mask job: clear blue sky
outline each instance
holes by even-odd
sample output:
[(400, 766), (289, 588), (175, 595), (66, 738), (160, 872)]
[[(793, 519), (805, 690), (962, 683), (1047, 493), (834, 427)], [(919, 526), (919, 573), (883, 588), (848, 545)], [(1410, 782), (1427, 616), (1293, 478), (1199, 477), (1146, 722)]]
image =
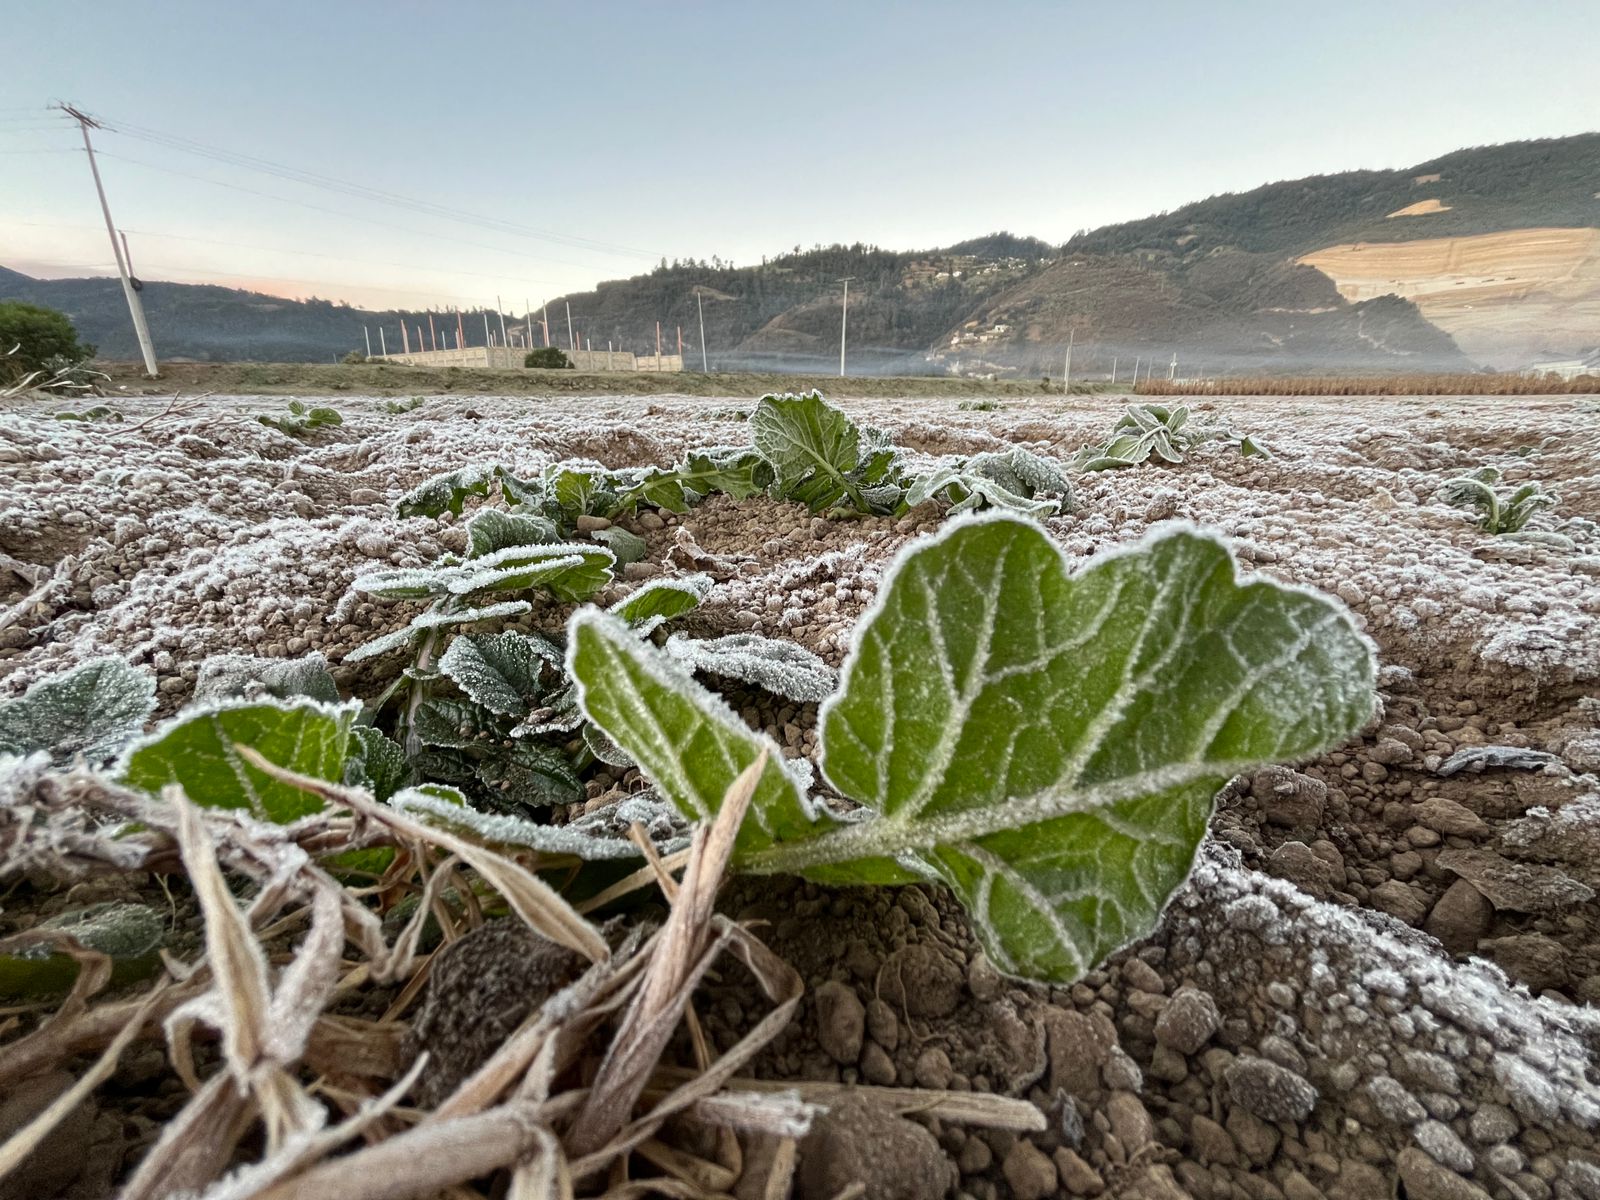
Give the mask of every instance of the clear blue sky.
[(106, 273), (113, 265), (74, 127), (43, 109), (61, 98), (116, 124), (151, 130), (517, 226), (493, 229), (309, 186), (115, 132), (97, 138), (115, 217), (129, 232), (136, 269), (146, 277), (242, 283), (284, 295), (318, 295), (374, 305), (520, 303), (648, 269), (661, 256), (751, 261), (796, 245), (860, 240), (895, 248), (928, 247), (1003, 228), (1059, 241), (1075, 231), (1278, 179), (1358, 167), (1401, 167), (1465, 145), (1580, 132), (1600, 125), (1600, 23), (1594, 2), (1213, 0), (1209, 3), (581, 3), (237, 2), (37, 0), (6, 5), (6, 70), (0, 74), (0, 264), (49, 275)]

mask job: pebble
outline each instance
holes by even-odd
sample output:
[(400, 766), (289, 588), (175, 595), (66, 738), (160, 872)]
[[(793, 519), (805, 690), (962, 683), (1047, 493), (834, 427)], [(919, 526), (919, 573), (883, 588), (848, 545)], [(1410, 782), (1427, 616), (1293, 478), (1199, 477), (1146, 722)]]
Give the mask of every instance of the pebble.
[(1104, 1191), (1104, 1180), (1081, 1156), (1071, 1149), (1062, 1146), (1054, 1152), (1053, 1161), (1062, 1187), (1070, 1196), (1095, 1196)]
[(956, 1170), (933, 1135), (920, 1125), (904, 1119), (861, 1097), (845, 1096), (814, 1121), (810, 1132), (800, 1144), (795, 1193), (797, 1200), (830, 1200), (857, 1183), (865, 1185), (865, 1195), (886, 1200), (920, 1200), (932, 1196), (943, 1196), (956, 1182)]
[(1381, 1074), (1370, 1081), (1365, 1091), (1380, 1115), (1391, 1124), (1410, 1126), (1422, 1121), (1428, 1116), (1425, 1108), (1395, 1078)]
[(1116, 1040), (1115, 1028), (1077, 1011), (1050, 1008), (1043, 1013), (1042, 1020), (1046, 1030), (1049, 1065), (1048, 1090), (1064, 1089), (1071, 1095), (1084, 1097), (1098, 1089), (1100, 1068), (1107, 1060)]
[(1232, 1137), (1224, 1127), (1203, 1114), (1196, 1114), (1192, 1121), (1190, 1131), (1192, 1148), (1197, 1158), (1203, 1163), (1216, 1163), (1224, 1165), (1235, 1165), (1238, 1161), (1238, 1149)]
[(1262, 1120), (1273, 1122), (1297, 1122), (1305, 1120), (1314, 1109), (1318, 1096), (1317, 1090), (1300, 1075), (1274, 1063), (1258, 1058), (1240, 1058), (1225, 1071), (1225, 1080), (1234, 1103)]
[(1491, 1200), (1490, 1195), (1475, 1184), (1438, 1163), (1423, 1151), (1415, 1147), (1408, 1147), (1400, 1151), (1396, 1160), (1399, 1176), (1406, 1189), (1407, 1200)]
[(384, 502), (384, 496), (376, 490), (365, 488), (358, 488), (351, 491), (350, 502), (355, 505), (367, 505), (380, 504)]
[(816, 988), (815, 995), (818, 1035), (818, 1043), (829, 1056), (842, 1065), (854, 1065), (861, 1056), (865, 1029), (865, 1010), (853, 988), (837, 981), (829, 981)]
[(1328, 793), (1327, 785), (1320, 780), (1283, 766), (1271, 766), (1256, 772), (1251, 778), (1251, 793), (1262, 810), (1268, 823), (1289, 828), (1315, 827), (1320, 824)]
[(1371, 889), (1370, 899), (1373, 906), (1406, 923), (1413, 925), (1420, 924), (1428, 910), (1425, 900), (1413, 887), (1398, 880), (1390, 879)]
[(1176, 991), (1155, 1022), (1154, 1031), (1157, 1042), (1185, 1056), (1197, 1053), (1221, 1027), (1221, 1017), (1215, 1002), (1209, 994), (1192, 987), (1183, 987)]
[(1424, 801), (1416, 806), (1415, 815), (1419, 823), (1443, 835), (1472, 838), (1484, 836), (1489, 830), (1487, 823), (1477, 814), (1458, 802), (1442, 796), (1435, 796)]
[(1433, 1158), (1444, 1166), (1461, 1173), (1470, 1173), (1474, 1165), (1474, 1155), (1448, 1126), (1437, 1120), (1425, 1120), (1412, 1131), (1416, 1142)]
[(1002, 1167), (1002, 1173), (1016, 1200), (1044, 1200), (1056, 1193), (1058, 1180), (1057, 1170), (1054, 1162), (1027, 1139), (1019, 1139), (1006, 1155)]
[(1425, 932), (1436, 938), (1452, 954), (1467, 954), (1476, 949), (1479, 940), (1489, 929), (1493, 919), (1493, 905), (1466, 879), (1456, 878), (1435, 904), (1423, 926)]
[(1106, 1113), (1114, 1134), (1131, 1158), (1154, 1143), (1154, 1128), (1149, 1114), (1133, 1093), (1126, 1091), (1115, 1091), (1106, 1104)]

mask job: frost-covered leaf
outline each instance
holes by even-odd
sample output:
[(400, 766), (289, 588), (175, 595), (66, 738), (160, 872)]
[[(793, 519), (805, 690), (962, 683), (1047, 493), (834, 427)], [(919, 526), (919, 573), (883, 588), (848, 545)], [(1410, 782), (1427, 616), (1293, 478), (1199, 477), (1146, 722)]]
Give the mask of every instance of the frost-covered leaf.
[(582, 726), (582, 736), (585, 744), (589, 751), (597, 760), (610, 766), (625, 768), (630, 768), (637, 765), (630, 755), (624, 751), (602, 730), (591, 722), (584, 722)]
[(520, 615), (530, 611), (531, 605), (525, 601), (506, 601), (476, 608), (448, 611), (429, 611), (418, 615), (406, 626), (364, 644), (344, 657), (344, 663), (354, 663), (407, 646), (431, 630), (480, 621)]
[[(957, 464), (946, 466), (913, 483), (904, 498), (910, 507), (937, 496), (951, 503), (951, 514), (993, 507), (1031, 516), (1047, 516), (1071, 506), (1071, 485), (1055, 464), (1019, 446), (1003, 452), (984, 452)], [(1048, 498), (1040, 493), (1048, 493), (1061, 499)]]
[(689, 454), (675, 470), (678, 477), (686, 488), (702, 496), (723, 492), (736, 500), (746, 499), (767, 487), (772, 481), (772, 470), (760, 453), (743, 447), (731, 448), (716, 448)]
[[(113, 965), (112, 980), (119, 985), (148, 975), (161, 964), (156, 953), (165, 937), (166, 923), (162, 913), (146, 905), (112, 901), (69, 911), (39, 922), (38, 930), (64, 930), (88, 949), (110, 956)], [(80, 963), (70, 955), (42, 945), (12, 954), (0, 953), (0, 996), (33, 996), (69, 990), (80, 974)]]
[(468, 496), (487, 496), (496, 478), (497, 468), (492, 464), (481, 464), (462, 468), (430, 478), (408, 492), (397, 502), (397, 514), (402, 518), (420, 516), (438, 517), (446, 511), (459, 515)]
[(643, 825), (660, 854), (672, 853), (688, 844), (688, 827), (676, 810), (651, 793), (628, 796), (559, 826), (510, 814), (484, 812), (470, 807), (463, 793), (454, 788), (426, 785), (396, 793), (389, 804), (429, 824), (467, 834), (490, 846), (526, 848), (553, 855), (569, 855), (588, 861), (635, 859), (643, 854), (627, 833), (634, 822)]
[(563, 672), (560, 679), (566, 684), (558, 692), (541, 698), (542, 702), (525, 717), (520, 724), (511, 726), (511, 736), (515, 738), (538, 737), (554, 733), (570, 733), (583, 724), (583, 713), (578, 710), (578, 692)]
[(258, 817), (285, 824), (324, 807), (321, 798), (266, 775), (240, 757), (235, 746), (250, 746), (273, 764), (316, 779), (339, 783), (343, 778), (351, 727), (361, 708), (359, 700), (333, 706), (312, 701), (264, 701), (202, 705), (178, 715), (132, 746), (119, 761), (117, 775), (126, 785), (157, 794), (168, 783), (178, 783), (191, 801), (204, 807), (247, 808)]
[(817, 391), (799, 395), (764, 395), (749, 422), (754, 446), (774, 470), (773, 494), (778, 497), (799, 500), (815, 512), (829, 507), (848, 497), (859, 507), (863, 504), (858, 487), (849, 476), (860, 463), (860, 432), (845, 413), (827, 403)]
[(478, 559), (497, 551), (510, 547), (552, 543), (561, 540), (560, 533), (554, 522), (543, 516), (509, 513), (493, 508), (482, 508), (466, 524), (469, 545), (468, 558)]
[(645, 635), (667, 622), (695, 609), (702, 602), (713, 586), (711, 578), (703, 573), (676, 578), (651, 580), (611, 607), (609, 611), (632, 625), (640, 635)]
[(755, 685), (775, 694), (803, 703), (822, 701), (832, 692), (837, 682), (837, 673), (815, 654), (799, 644), (752, 633), (738, 633), (711, 639), (693, 639), (677, 633), (668, 638), (665, 647), (667, 653), (697, 672), (705, 672)]
[(344, 775), (344, 783), (367, 788), (381, 802), (411, 781), (412, 771), (402, 747), (375, 728), (365, 725), (355, 725), (351, 729)]
[[(1322, 597), (1263, 580), (1239, 583), (1229, 554), (1215, 538), (1187, 530), (1164, 529), (1136, 547), (1101, 556), (1072, 576), (1063, 553), (1031, 521), (996, 516), (955, 522), (937, 537), (914, 544), (886, 574), (875, 606), (859, 625), (839, 690), (820, 713), (823, 769), (833, 788), (866, 808), (861, 820), (812, 822), (802, 792), (769, 786), (758, 793), (736, 851), (736, 865), (759, 872), (796, 872), (829, 883), (886, 883), (916, 875), (945, 882), (962, 898), (991, 959), (1007, 973), (1067, 982), (1154, 925), (1169, 895), (1186, 877), (1219, 788), (1232, 776), (1268, 761), (1303, 758), (1336, 743), (1363, 724), (1373, 707), (1373, 653), (1342, 608)], [(687, 685), (646, 645), (590, 614), (577, 615), (568, 658), (588, 713), (685, 812), (703, 816), (763, 742), (697, 686)]]
[(471, 561), (447, 586), (451, 593), (463, 595), (484, 591), (520, 591), (539, 586), (564, 601), (582, 601), (611, 582), (615, 557), (607, 547), (591, 543), (558, 543), (549, 545), (510, 547)]
[(0, 754), (27, 755), (35, 751), (46, 751), (59, 764), (80, 753), (92, 764), (107, 759), (141, 731), (155, 705), (155, 678), (148, 672), (130, 666), (121, 660), (109, 657), (93, 660), (65, 673), (50, 676), (34, 684), (22, 697), (0, 702)]
[(681, 665), (645, 642), (618, 618), (590, 607), (576, 611), (569, 624), (567, 667), (578, 685), (580, 705), (585, 714), (633, 758), (668, 798), (692, 819), (707, 819), (716, 812), (731, 781), (766, 748), (770, 755), (757, 786), (751, 812), (738, 833), (737, 846), (741, 857), (772, 846), (777, 839), (806, 838), (820, 822), (803, 789), (770, 739), (750, 730), (722, 700), (696, 682)]
[(699, 497), (685, 488), (684, 482), (675, 471), (658, 468), (647, 468), (620, 472), (617, 482), (621, 490), (619, 498), (619, 510), (633, 510), (641, 503), (679, 514), (688, 512), (691, 503)]
[(280, 699), (303, 697), (336, 704), (340, 699), (338, 688), (321, 653), (313, 652), (296, 659), (281, 659), (228, 654), (211, 656), (202, 663), (196, 680), (194, 696), (198, 699), (241, 697), (258, 692)]
[(585, 799), (586, 793), (569, 760), (560, 750), (535, 741), (513, 741), (511, 746), (485, 758), (478, 766), (477, 775), (495, 804), (515, 808), (540, 807), (580, 803)]
[(439, 660), (439, 667), (469, 698), (489, 711), (503, 716), (524, 718), (546, 691), (543, 676), (547, 668), (561, 665), (563, 651), (546, 637), (511, 631), (495, 634), (457, 636)]
[(437, 748), (456, 749), (465, 748), (477, 743), (479, 733), (492, 726), (493, 722), (486, 710), (474, 703), (447, 697), (434, 697), (425, 700), (418, 706), (414, 715), (414, 731), (419, 740), (426, 745)]
[(415, 600), (448, 594), (451, 585), (460, 579), (462, 572), (455, 567), (429, 566), (431, 567), (386, 569), (357, 576), (350, 585), (354, 590), (376, 598), (394, 600)]
[(614, 556), (616, 566), (623, 567), (631, 563), (639, 561), (645, 556), (647, 545), (643, 538), (622, 528), (614, 526), (609, 528), (592, 532), (590, 538), (606, 546)]

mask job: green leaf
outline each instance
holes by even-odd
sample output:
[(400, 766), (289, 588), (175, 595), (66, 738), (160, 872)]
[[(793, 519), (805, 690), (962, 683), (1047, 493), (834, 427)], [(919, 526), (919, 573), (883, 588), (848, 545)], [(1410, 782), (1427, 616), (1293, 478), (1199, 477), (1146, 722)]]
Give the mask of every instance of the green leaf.
[(498, 471), (491, 463), (466, 467), (428, 479), (403, 496), (397, 503), (397, 515), (403, 518), (419, 516), (439, 517), (445, 510), (460, 516), (467, 496), (487, 496)]
[(477, 559), (497, 551), (511, 547), (553, 543), (561, 540), (560, 532), (553, 521), (541, 516), (507, 513), (495, 508), (482, 508), (466, 524), (469, 543), (468, 558)]
[(511, 592), (541, 587), (563, 601), (583, 601), (611, 582), (615, 557), (609, 549), (594, 543), (559, 543), (550, 545), (509, 547), (474, 560), (448, 583), (449, 592), (459, 595), (488, 591)]
[(471, 609), (430, 611), (419, 614), (407, 625), (364, 644), (346, 655), (343, 660), (346, 664), (353, 663), (408, 646), (431, 630), (480, 621), (520, 615), (529, 611), (531, 607), (527, 601), (506, 601)]
[(344, 775), (344, 783), (367, 788), (381, 802), (411, 782), (411, 767), (401, 746), (370, 725), (355, 725), (351, 729)]
[(95, 659), (65, 673), (50, 676), (34, 684), (22, 697), (0, 702), (0, 754), (24, 755), (44, 750), (59, 764), (80, 753), (91, 763), (103, 762), (139, 733), (155, 706), (155, 679), (149, 672), (132, 667), (118, 658)]
[(449, 594), (451, 585), (461, 578), (462, 573), (457, 567), (432, 567), (387, 569), (357, 576), (351, 583), (352, 589), (375, 598), (393, 600), (414, 600)]
[[(1371, 648), (1336, 602), (1265, 580), (1240, 583), (1223, 544), (1209, 535), (1168, 527), (1135, 547), (1100, 556), (1074, 576), (1061, 550), (1028, 520), (998, 516), (954, 522), (938, 536), (912, 545), (886, 574), (875, 605), (859, 625), (839, 689), (819, 714), (824, 772), (831, 786), (866, 809), (857, 821), (814, 821), (798, 788), (759, 791), (736, 850), (735, 865), (758, 872), (791, 872), (832, 883), (881, 883), (913, 875), (943, 881), (963, 900), (990, 958), (1007, 972), (1061, 983), (1077, 978), (1114, 950), (1151, 931), (1168, 898), (1187, 876), (1218, 790), (1229, 778), (1263, 763), (1317, 754), (1356, 731), (1372, 712), (1375, 665)], [(586, 711), (687, 814), (704, 815), (762, 742), (702, 691), (672, 673), (652, 649), (588, 614), (577, 615), (569, 658)]]
[(486, 758), (478, 765), (477, 774), (495, 806), (510, 810), (580, 803), (585, 799), (585, 790), (564, 753), (552, 747), (524, 739)]
[(594, 531), (590, 534), (590, 538), (606, 546), (613, 553), (617, 567), (621, 567), (640, 560), (645, 556), (647, 545), (643, 538), (622, 528), (614, 526), (610, 528)]
[(496, 634), (464, 635), (456, 637), (439, 660), (439, 667), (471, 700), (497, 715), (523, 718), (547, 692), (543, 677), (547, 668), (560, 665), (563, 658), (562, 650), (547, 638), (509, 631)]
[(837, 673), (814, 653), (799, 644), (747, 632), (700, 640), (676, 633), (667, 639), (665, 651), (694, 670), (748, 683), (801, 703), (819, 703), (832, 692), (837, 682)]
[(750, 730), (724, 702), (693, 680), (682, 667), (640, 639), (624, 622), (595, 608), (576, 611), (569, 624), (567, 669), (578, 685), (580, 707), (661, 789), (691, 819), (707, 819), (716, 812), (730, 783), (767, 748), (770, 756), (757, 785), (754, 809), (738, 833), (737, 851), (744, 856), (772, 846), (778, 838), (807, 838), (818, 823), (802, 784), (769, 738)]
[(816, 512), (836, 504), (847, 497), (860, 509), (864, 505), (857, 485), (848, 477), (860, 461), (860, 431), (843, 412), (826, 403), (819, 391), (800, 395), (764, 395), (750, 421), (753, 444), (774, 471), (773, 495), (800, 501)]
[(679, 578), (651, 580), (608, 610), (631, 625), (641, 636), (649, 633), (663, 624), (693, 610), (702, 602), (713, 586), (712, 578), (702, 573)]
[(760, 453), (746, 448), (720, 448), (690, 454), (676, 469), (676, 474), (686, 488), (703, 496), (718, 492), (726, 494), (736, 500), (744, 500), (762, 490), (772, 482), (772, 470)]
[(317, 779), (342, 782), (351, 727), (361, 708), (359, 700), (336, 706), (312, 702), (260, 701), (198, 706), (163, 724), (123, 755), (117, 773), (123, 783), (155, 794), (168, 783), (178, 783), (191, 801), (205, 807), (249, 809), (255, 816), (283, 824), (323, 808), (321, 798), (265, 774), (241, 758), (235, 746), (249, 746), (275, 765)]
[(426, 700), (418, 706), (414, 716), (414, 729), (418, 738), (428, 746), (445, 749), (462, 749), (479, 743), (479, 733), (494, 726), (493, 720), (482, 707), (474, 703), (446, 697), (435, 697)]

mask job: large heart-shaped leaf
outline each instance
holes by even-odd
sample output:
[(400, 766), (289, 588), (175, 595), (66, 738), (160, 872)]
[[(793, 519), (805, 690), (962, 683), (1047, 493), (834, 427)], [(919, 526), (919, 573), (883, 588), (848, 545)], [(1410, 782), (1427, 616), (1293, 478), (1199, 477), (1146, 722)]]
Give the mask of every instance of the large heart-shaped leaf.
[(119, 763), (118, 777), (127, 785), (157, 794), (168, 783), (178, 783), (192, 802), (205, 807), (244, 808), (267, 820), (285, 824), (323, 807), (322, 798), (268, 775), (245, 761), (236, 748), (248, 745), (274, 765), (320, 780), (342, 782), (351, 727), (362, 706), (358, 700), (335, 706), (308, 700), (294, 702), (264, 701), (196, 706), (165, 723), (128, 750)]
[[(1220, 786), (1261, 763), (1317, 754), (1357, 730), (1371, 712), (1375, 667), (1371, 648), (1335, 601), (1263, 580), (1240, 583), (1220, 541), (1188, 529), (1165, 529), (1135, 547), (1100, 556), (1074, 577), (1061, 551), (1031, 522), (1007, 516), (955, 522), (938, 536), (913, 545), (886, 575), (877, 602), (860, 624), (840, 686), (820, 714), (823, 769), (831, 785), (867, 810), (855, 821), (815, 821), (797, 789), (760, 789), (736, 853), (736, 866), (760, 872), (796, 872), (829, 882), (883, 883), (911, 874), (945, 882), (962, 898), (994, 963), (1009, 973), (1057, 981), (1076, 979), (1107, 954), (1152, 929), (1168, 897), (1185, 880)], [(568, 658), (587, 712), (689, 814), (704, 814), (764, 741), (701, 689), (684, 686), (654, 651), (591, 617), (579, 616)]]
[(552, 543), (560, 541), (560, 533), (554, 522), (544, 516), (508, 513), (495, 508), (482, 508), (466, 524), (469, 548), (467, 557), (477, 559), (508, 547)]

